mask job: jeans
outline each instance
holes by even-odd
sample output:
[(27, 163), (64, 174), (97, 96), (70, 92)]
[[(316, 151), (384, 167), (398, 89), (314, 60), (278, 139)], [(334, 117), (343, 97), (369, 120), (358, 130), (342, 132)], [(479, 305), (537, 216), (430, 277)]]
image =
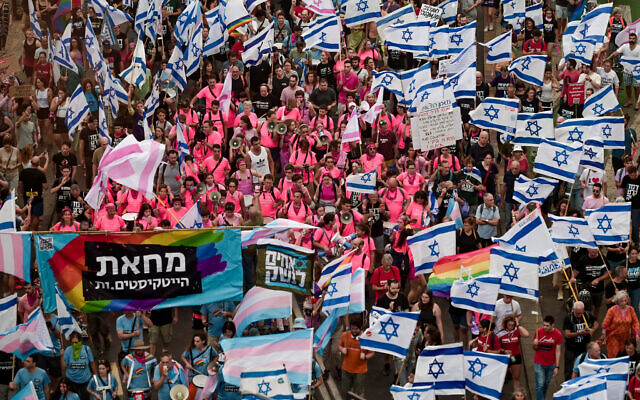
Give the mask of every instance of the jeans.
[(631, 210), (632, 232), (631, 239), (635, 242), (633, 243), (637, 243), (639, 242), (640, 216), (640, 209), (633, 209)]
[(553, 372), (555, 368), (555, 364), (548, 366), (543, 366), (538, 364), (534, 364), (535, 377), (536, 395), (536, 400), (545, 400), (546, 393), (548, 389), (549, 383), (553, 375)]

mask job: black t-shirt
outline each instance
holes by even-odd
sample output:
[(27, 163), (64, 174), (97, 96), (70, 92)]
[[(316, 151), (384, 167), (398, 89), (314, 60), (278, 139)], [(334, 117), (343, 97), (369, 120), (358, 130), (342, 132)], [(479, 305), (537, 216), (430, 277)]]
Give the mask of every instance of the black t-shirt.
[(84, 193), (80, 192), (79, 198), (70, 198), (68, 203), (68, 207), (72, 209), (72, 213), (77, 223), (78, 222), (83, 222), (84, 220), (88, 220), (84, 213), (85, 211), (84, 203), (79, 200), (84, 200)]
[(110, 53), (109, 54), (103, 53), (105, 59), (110, 68), (112, 68), (116, 71), (114, 72), (119, 75), (120, 71), (120, 67), (121, 57), (120, 53), (117, 51), (112, 49)]
[(521, 104), (522, 110), (521, 112), (526, 113), (537, 113), (539, 110), (539, 100), (535, 98), (533, 99), (535, 100), (529, 101), (525, 99), (521, 100)]
[(633, 263), (629, 262), (627, 266), (627, 276), (628, 286), (629, 290), (633, 290), (639, 288), (640, 288), (640, 260)]
[(490, 89), (489, 85), (485, 82), (482, 82), (480, 85), (476, 85), (476, 101), (478, 104), (480, 103), (486, 98), (490, 96)]
[(268, 111), (276, 105), (274, 102), (273, 98), (270, 94), (266, 96), (259, 95), (254, 98), (252, 102), (255, 114), (259, 118), (265, 116)]
[[(62, 185), (56, 194), (56, 211), (60, 212), (65, 206), (69, 206), (70, 198), (71, 185), (78, 183), (75, 180), (71, 179), (69, 181)], [(56, 187), (61, 184), (63, 178), (56, 178), (53, 184), (53, 187)]]
[(323, 105), (328, 107), (331, 104), (336, 101), (336, 93), (330, 86), (326, 91), (322, 91), (316, 88), (311, 94), (309, 100), (318, 107)]
[(47, 183), (46, 177), (44, 173), (39, 170), (35, 168), (27, 168), (20, 172), (19, 181), (23, 183), (23, 192), (26, 203), (32, 193), (34, 197), (33, 203), (37, 203), (42, 202), (43, 185)]
[(581, 117), (582, 113), (583, 105), (577, 104), (579, 105), (569, 105), (563, 101), (560, 106), (558, 110), (558, 115), (562, 116), (566, 119), (570, 119), (577, 118)]
[(504, 174), (503, 181), (506, 185), (505, 197), (504, 197), (503, 201), (508, 202), (513, 202), (513, 198), (514, 188), (515, 182), (520, 175), (519, 173), (517, 176), (512, 173), (509, 169), (505, 175)]
[(640, 360), (640, 353), (636, 352), (635, 351), (633, 355), (628, 355), (625, 349), (622, 349), (618, 354), (616, 357), (623, 357), (628, 356), (629, 358), (629, 370), (628, 375), (631, 376), (635, 375), (635, 369), (638, 364)]
[(370, 236), (373, 238), (383, 235), (383, 229), (384, 231), (383, 223), (387, 218), (380, 213), (380, 207), (382, 202), (379, 198), (378, 201), (374, 203), (369, 201), (366, 205), (362, 204), (359, 207), (359, 212), (362, 214), (367, 214), (371, 209), (373, 213), (371, 218), (368, 222), (370, 226), (371, 230)]
[(396, 70), (401, 69), (410, 69), (413, 63), (413, 54), (393, 49), (388, 50), (388, 58), (387, 65), (391, 68)]
[[(569, 338), (565, 337), (565, 343), (566, 347), (575, 353), (582, 353), (586, 351), (586, 345), (591, 341), (591, 335), (581, 335), (574, 338)], [(572, 311), (564, 318), (563, 327), (563, 331), (568, 330), (571, 332), (578, 332), (587, 328), (583, 318), (575, 316)], [(593, 317), (588, 312), (584, 312), (584, 316), (588, 323), (589, 327), (593, 326)]]
[(56, 166), (56, 179), (62, 175), (61, 171), (62, 167), (68, 167), (72, 168), (78, 165), (76, 156), (72, 153), (66, 156), (59, 152), (53, 156), (52, 160)]
[[(603, 275), (606, 271), (606, 266), (599, 255), (594, 258), (590, 258), (588, 254), (577, 260), (574, 266), (575, 270), (579, 272), (578, 279), (586, 283), (589, 283)], [(592, 292), (600, 293), (604, 291), (604, 281), (600, 281), (596, 287), (592, 287)]]
[[(619, 283), (615, 283), (615, 287), (611, 281), (607, 282), (606, 286), (605, 287), (605, 299), (607, 299), (611, 298), (615, 295), (616, 291), (616, 287), (618, 291), (619, 290), (625, 290), (626, 292), (628, 285), (626, 280)], [(616, 303), (608, 303), (606, 308), (611, 308)]]
[(402, 293), (398, 293), (397, 298), (395, 299), (389, 299), (387, 292), (381, 296), (376, 303), (376, 306), (388, 310), (392, 301), (394, 303), (392, 312), (404, 311), (409, 309), (409, 303), (407, 297)]
[(84, 149), (85, 155), (90, 157), (93, 153), (99, 146), (99, 135), (98, 130), (91, 130), (87, 128), (83, 128), (80, 133), (80, 138), (85, 141), (85, 147)]
[(264, 61), (257, 65), (249, 68), (250, 76), (250, 90), (253, 92), (258, 92), (261, 85), (268, 83), (268, 77), (271, 71), (271, 67), (270, 66), (268, 60), (265, 59)]
[(12, 355), (4, 352), (0, 352), (0, 384), (8, 385), (12, 381), (13, 359)]
[(166, 308), (164, 309), (152, 310), (150, 316), (151, 320), (155, 326), (161, 326), (166, 325), (172, 323), (173, 317), (173, 310), (170, 308)]
[(457, 231), (456, 238), (456, 244), (460, 249), (459, 253), (464, 253), (476, 250), (478, 249), (478, 243), (480, 243), (480, 239), (476, 231), (474, 229), (471, 233), (471, 235), (468, 235), (461, 229)]
[(504, 77), (500, 74), (497, 74), (491, 82), (491, 86), (496, 88), (495, 97), (501, 98), (505, 96), (506, 91), (509, 85), (514, 82), (510, 76)]
[(546, 18), (543, 18), (544, 40), (547, 44), (551, 43), (555, 43), (556, 39), (555, 31), (558, 29), (558, 25), (557, 20), (552, 18), (549, 22)]
[(282, 79), (277, 78), (274, 74), (274, 76), (272, 79), (272, 84), (273, 88), (272, 91), (272, 95), (278, 102), (278, 104), (280, 104), (280, 100), (281, 94), (284, 88), (288, 86), (289, 80), (289, 79), (285, 77), (284, 75)]
[(316, 70), (317, 70), (318, 78), (324, 78), (328, 80), (329, 87), (336, 87), (336, 81), (335, 76), (333, 71), (335, 64), (334, 60), (330, 60), (326, 63), (322, 63), (318, 64)]
[(245, 81), (243, 78), (239, 77), (238, 79), (232, 79), (232, 85), (231, 83), (232, 89), (232, 93), (235, 99), (239, 99), (240, 98), (240, 94), (244, 92), (245, 90)]
[(625, 201), (631, 202), (632, 209), (640, 209), (640, 175), (636, 179), (632, 179), (628, 174), (622, 179), (621, 185), (624, 190), (625, 196)]

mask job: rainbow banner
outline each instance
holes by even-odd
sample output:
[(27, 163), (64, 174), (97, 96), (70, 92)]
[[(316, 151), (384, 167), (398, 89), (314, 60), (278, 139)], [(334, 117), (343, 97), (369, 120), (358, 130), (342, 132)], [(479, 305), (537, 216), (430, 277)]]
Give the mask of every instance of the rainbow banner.
[(74, 308), (85, 313), (122, 310), (145, 310), (196, 305), (225, 300), (241, 300), (243, 280), (240, 246), (240, 230), (183, 230), (177, 231), (122, 234), (35, 234), (36, 252), (43, 291), (44, 308), (47, 313), (56, 309), (55, 288), (56, 282), (67, 300)]
[(449, 297), (449, 293), (452, 283), (460, 278), (461, 267), (464, 267), (464, 273), (475, 278), (489, 273), (490, 263), (490, 249), (498, 245), (483, 248), (475, 251), (443, 257), (439, 259), (433, 268), (433, 273), (428, 279), (428, 286), (434, 293), (434, 295), (441, 297)]

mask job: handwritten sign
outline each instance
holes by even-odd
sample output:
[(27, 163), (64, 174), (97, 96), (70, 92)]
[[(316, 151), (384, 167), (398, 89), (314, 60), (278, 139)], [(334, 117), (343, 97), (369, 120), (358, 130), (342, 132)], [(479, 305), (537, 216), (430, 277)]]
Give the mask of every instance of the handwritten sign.
[(439, 21), (442, 13), (442, 9), (424, 4), (421, 7), (420, 12), (418, 16), (418, 19), (424, 19), (437, 22)]
[(28, 98), (34, 95), (35, 95), (35, 90), (33, 86), (34, 85), (30, 85), (26, 84), (24, 85), (14, 86), (10, 86), (9, 91), (9, 95), (13, 97), (20, 98)]
[(568, 83), (568, 104), (573, 105), (584, 104), (585, 98), (585, 87), (584, 83)]
[[(456, 117), (451, 100), (443, 100), (439, 102), (420, 104), (419, 113), (411, 118), (411, 123), (412, 139), (415, 147), (423, 151), (427, 151), (453, 145), (456, 143), (458, 132), (452, 128), (456, 126)], [(457, 124), (460, 124), (459, 119)]]

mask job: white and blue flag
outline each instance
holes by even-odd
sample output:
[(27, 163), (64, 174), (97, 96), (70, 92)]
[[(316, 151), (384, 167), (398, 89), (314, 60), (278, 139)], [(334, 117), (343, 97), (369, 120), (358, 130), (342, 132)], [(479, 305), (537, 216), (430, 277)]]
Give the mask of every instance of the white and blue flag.
[(590, 65), (596, 48), (596, 42), (590, 39), (578, 40), (569, 35), (570, 41), (566, 42), (572, 46), (567, 49), (571, 50), (567, 56), (566, 55), (567, 59), (573, 59), (577, 61), (581, 64)]
[(578, 367), (581, 377), (597, 376), (601, 375), (605, 380), (607, 384), (607, 400), (620, 400), (624, 399), (628, 381), (628, 373), (630, 365), (630, 360), (628, 356), (623, 357), (603, 359), (592, 359), (585, 357), (584, 361)]
[(485, 314), (492, 314), (495, 308), (495, 303), (497, 299), (501, 281), (501, 276), (484, 275), (479, 277), (466, 280), (460, 279), (453, 282), (450, 291), (450, 297), (452, 305), (464, 309)]
[(449, 50), (449, 55), (453, 55), (458, 54), (471, 45), (475, 44), (476, 26), (476, 21), (472, 22), (460, 27), (450, 27), (449, 32), (449, 40), (448, 44)]
[(89, 17), (87, 20), (85, 31), (84, 42), (86, 50), (87, 58), (89, 65), (93, 67), (96, 74), (104, 79), (109, 69), (105, 60), (100, 49), (96, 35), (92, 28)]
[(607, 382), (602, 373), (597, 375), (591, 375), (585, 378), (584, 377), (580, 377), (567, 381), (562, 384), (561, 389), (553, 394), (553, 400), (608, 400), (607, 391)]
[(251, 394), (261, 394), (275, 400), (293, 400), (293, 394), (289, 378), (284, 363), (277, 367), (273, 366), (265, 367), (261, 366), (257, 367), (247, 368), (241, 372), (240, 379), (240, 391), (244, 394), (251, 396)]
[(419, 313), (415, 312), (397, 312), (393, 313), (389, 312), (381, 315), (379, 319), (372, 321), (372, 325), (362, 333), (359, 339), (361, 348), (402, 358), (406, 357), (418, 321)]
[(613, 7), (613, 3), (607, 3), (597, 7), (583, 16), (573, 35), (573, 37), (579, 40), (588, 39), (592, 39), (599, 43), (603, 43), (609, 20)]
[(346, 177), (346, 189), (352, 192), (359, 193), (373, 193), (376, 191), (377, 173), (375, 169), (371, 171), (366, 173), (353, 174)]
[(477, 47), (476, 42), (474, 42), (466, 48), (461, 52), (454, 57), (449, 59), (449, 64), (447, 67), (447, 74), (452, 75), (456, 74), (476, 64), (477, 56)]
[(600, 137), (602, 138), (605, 149), (625, 149), (624, 116), (607, 116), (605, 117), (599, 117), (590, 119), (592, 122), (590, 134), (596, 137)]
[(552, 274), (563, 269), (570, 268), (571, 266), (571, 261), (567, 252), (567, 247), (556, 243), (554, 243), (555, 252), (558, 257), (554, 260), (541, 261), (541, 262), (538, 268), (538, 273), (539, 277), (544, 277)]
[(475, 100), (476, 96), (475, 86), (476, 76), (476, 65), (471, 65), (473, 66), (457, 74), (445, 79), (444, 84), (445, 89), (451, 88), (456, 99), (471, 99)]
[(631, 203), (628, 202), (624, 203), (611, 203), (596, 209), (585, 210), (585, 217), (598, 245), (613, 245), (622, 242), (629, 242), (629, 229), (631, 218)]
[(65, 119), (66, 126), (71, 137), (75, 136), (75, 131), (80, 127), (82, 122), (90, 112), (89, 106), (86, 100), (84, 93), (80, 84), (77, 87), (74, 91), (68, 104)]
[(261, 4), (266, 2), (268, 0), (245, 0), (245, 6), (248, 12), (251, 13), (252, 13), (255, 8), (256, 7)]
[(525, 18), (526, 7), (525, 0), (503, 0), (503, 8), (504, 20), (509, 24), (511, 24), (516, 33), (519, 33), (522, 28), (523, 22)]
[(571, 119), (567, 119), (556, 126), (555, 131), (555, 140), (561, 143), (573, 145), (581, 145), (591, 134), (592, 126), (594, 121), (592, 119), (582, 118), (573, 118)]
[(619, 110), (621, 107), (613, 88), (613, 85), (608, 85), (605, 87), (600, 89), (585, 100), (583, 111), (583, 117), (599, 116), (614, 111)]
[(147, 21), (148, 12), (150, 11), (150, 7), (149, 0), (139, 0), (134, 21), (134, 29), (137, 34), (137, 38), (144, 38), (145, 28)]
[(509, 66), (508, 70), (521, 80), (527, 83), (538, 86), (542, 86), (546, 65), (547, 57), (542, 55), (525, 55), (514, 60)]
[(195, 73), (200, 67), (202, 60), (203, 38), (202, 40), (203, 25), (200, 6), (198, 6), (197, 18), (192, 29), (185, 51), (185, 75), (188, 77)]
[[(242, 54), (242, 59), (245, 64), (250, 66), (254, 66), (260, 63), (265, 55), (271, 54), (272, 49), (274, 42), (274, 29), (273, 31), (274, 22), (271, 22), (266, 28), (260, 31), (250, 39), (244, 42), (244, 50)], [(304, 37), (307, 48), (312, 47), (306, 37)], [(248, 47), (248, 53), (246, 52)]]
[(332, 52), (338, 52), (340, 48), (341, 33), (341, 29), (338, 16), (333, 15), (319, 18), (306, 30), (301, 34), (305, 42), (305, 50), (314, 48), (320, 50)]
[(393, 400), (434, 400), (435, 396), (434, 385), (415, 387), (404, 387), (395, 385), (391, 385), (390, 391), (393, 397)]
[(15, 211), (16, 207), (15, 200), (15, 193), (16, 192), (12, 191), (7, 198), (0, 209), (0, 232), (16, 232), (15, 226), (16, 216)]
[(110, 145), (111, 142), (111, 136), (110, 138), (107, 122), (106, 115), (104, 107), (104, 102), (101, 100), (99, 100), (98, 119), (98, 127), (99, 135), (108, 139)]
[(507, 231), (504, 235), (499, 238), (493, 238), (494, 242), (499, 243), (501, 248), (531, 255), (535, 257), (552, 258), (557, 258), (553, 250), (553, 243), (545, 222), (539, 209), (534, 210), (536, 211), (530, 213), (520, 220)]
[(572, 43), (576, 40), (578, 41), (581, 40), (573, 35), (574, 34), (580, 22), (579, 20), (575, 20), (567, 23), (566, 28), (562, 36), (562, 46), (564, 58), (568, 56), (572, 50)]
[(175, 126), (176, 138), (177, 143), (178, 147), (177, 151), (178, 151), (179, 162), (180, 166), (183, 166), (183, 163), (186, 156), (190, 154), (188, 143), (185, 138), (184, 131), (183, 127), (181, 122), (177, 121)]
[(441, 19), (448, 25), (456, 21), (456, 17), (458, 8), (458, 0), (446, 0), (441, 3), (437, 6), (442, 10)]
[(17, 323), (17, 307), (18, 301), (17, 294), (16, 293), (0, 299), (0, 333), (6, 332), (16, 327)]
[(414, 383), (414, 387), (429, 385), (434, 385), (435, 395), (464, 395), (465, 391), (464, 360), (462, 343), (453, 343), (437, 346), (427, 346), (420, 354), (416, 365)]
[(538, 173), (570, 183), (574, 182), (582, 155), (582, 147), (581, 143), (571, 144), (565, 144), (560, 142), (543, 139), (541, 142), (535, 159), (533, 171)]
[(103, 99), (110, 106), (110, 110), (113, 117), (116, 118), (120, 103), (127, 103), (128, 99), (128, 95), (127, 91), (123, 88), (121, 82), (113, 77), (113, 76), (109, 70), (107, 70), (106, 76), (103, 82)]
[(442, 257), (456, 254), (455, 238), (456, 234), (455, 221), (450, 221), (427, 228), (407, 238), (407, 242), (412, 252), (414, 259), (416, 275), (431, 273), (434, 265)]
[(398, 25), (416, 21), (417, 19), (412, 3), (405, 6), (398, 9), (393, 12), (386, 15), (380, 18), (376, 22), (376, 27), (379, 35), (382, 40), (386, 40), (384, 29), (392, 25)]
[(542, 139), (554, 140), (554, 130), (553, 111), (544, 111), (536, 113), (518, 113), (517, 119), (515, 136), (512, 140), (512, 144), (518, 144), (528, 146), (533, 146), (537, 147), (540, 143)]
[(522, 174), (515, 180), (514, 187), (513, 199), (524, 205), (528, 204), (529, 202), (533, 202), (543, 204), (558, 184), (558, 181), (554, 179), (542, 177), (538, 177), (534, 179), (528, 178), (523, 174)]
[(69, 52), (65, 44), (68, 39), (70, 43), (71, 35), (71, 20), (65, 29), (63, 34), (60, 39), (56, 42), (53, 53), (53, 61), (57, 62), (59, 65), (78, 73), (78, 69), (76, 64), (70, 56)]
[(604, 146), (601, 138), (589, 138), (584, 142), (583, 147), (583, 152), (582, 157), (580, 161), (580, 165), (590, 169), (604, 173), (605, 169), (604, 162)]
[(500, 400), (503, 390), (503, 386), (510, 359), (509, 355), (497, 354), (475, 351), (464, 351), (465, 383), (466, 389), (486, 399), (496, 400)]
[(220, 53), (222, 51), (225, 42), (228, 38), (228, 33), (220, 15), (219, 10), (222, 7), (219, 5), (214, 8), (206, 12), (204, 17), (206, 18), (209, 29), (209, 31), (206, 42), (203, 43), (203, 56), (207, 57), (211, 55)]
[(109, 4), (108, 4), (106, 0), (88, 0), (88, 5), (92, 7), (96, 13), (96, 17), (100, 19), (105, 19), (107, 15), (114, 27), (115, 26), (120, 25), (127, 22), (131, 22), (133, 19), (128, 14), (123, 11), (116, 8)]
[(552, 239), (555, 243), (558, 243), (573, 247), (597, 249), (598, 248), (593, 235), (586, 220), (582, 218), (572, 217), (562, 217), (549, 214), (548, 217), (553, 224), (550, 230)]
[(391, 71), (383, 71), (379, 72), (374, 70), (372, 72), (373, 79), (372, 82), (371, 91), (373, 92), (379, 88), (383, 88), (395, 94), (401, 99), (403, 98), (403, 89), (402, 80), (399, 74), (395, 72)]
[(470, 119), (470, 123), (480, 128), (495, 130), (506, 135), (511, 138), (515, 135), (517, 122), (517, 118), (519, 107), (519, 101), (516, 99), (507, 99), (501, 98), (489, 97), (484, 99), (478, 107), (469, 113)]
[(400, 72), (401, 85), (403, 93), (403, 100), (400, 102), (408, 106), (410, 106), (419, 88), (424, 84), (432, 81), (430, 63), (425, 63), (419, 67), (409, 70)]
[[(196, 1), (190, 0), (187, 5), (178, 17), (174, 27), (174, 34), (177, 40), (178, 45), (182, 48), (188, 44), (191, 35), (198, 21), (198, 19), (202, 17), (200, 2)], [(236, 3), (233, 7), (229, 7), (229, 9), (236, 9), (241, 12), (240, 8), (245, 10), (243, 3)], [(219, 9), (222, 10), (226, 11), (226, 7)], [(220, 15), (221, 18), (224, 22), (224, 16)]]
[(55, 286), (56, 292), (56, 305), (58, 322), (60, 331), (64, 334), (65, 338), (68, 340), (71, 334), (74, 332), (83, 333), (77, 322), (70, 311), (69, 304), (57, 285)]
[(146, 78), (146, 66), (144, 45), (142, 40), (138, 39), (136, 46), (133, 53), (132, 63), (128, 68), (121, 72), (120, 76), (124, 81), (137, 87), (137, 88), (141, 88)]
[[(421, 85), (417, 90), (415, 96), (408, 109), (408, 113), (419, 113), (427, 111), (431, 107), (432, 103), (445, 99), (445, 92), (453, 93), (449, 90), (445, 91), (444, 80), (442, 79), (436, 79)], [(418, 142), (414, 140), (414, 147)]]
[(519, 252), (506, 250), (499, 247), (495, 247), (490, 249), (490, 273), (501, 277), (501, 280), (499, 292), (517, 297), (525, 298), (533, 300), (537, 300), (539, 295), (539, 284), (538, 267), (540, 263), (540, 257), (534, 257)]
[(36, 11), (34, 7), (34, 0), (27, 0), (29, 10), (30, 26), (31, 28), (34, 32), (35, 37), (38, 39), (42, 39), (43, 34), (42, 33), (41, 27), (39, 21)]
[[(155, 112), (158, 108), (160, 104), (160, 80), (156, 79), (155, 83), (153, 86), (151, 93), (145, 102), (145, 110), (143, 114), (145, 120), (151, 121)], [(153, 140), (153, 137), (149, 138)]]
[(427, 56), (430, 58), (441, 58), (445, 57), (449, 55), (449, 25), (442, 25), (431, 29), (428, 41), (429, 50)]
[(387, 46), (391, 49), (413, 53), (429, 52), (428, 38), (432, 27), (432, 22), (427, 20), (418, 20), (416, 21), (403, 24), (387, 26), (384, 31)]
[(178, 46), (174, 46), (171, 56), (167, 63), (166, 69), (169, 73), (171, 79), (175, 82), (176, 86), (182, 90), (186, 87), (187, 81), (185, 72), (184, 57), (182, 52)]
[(486, 43), (481, 43), (481, 45), (487, 48), (486, 62), (489, 64), (495, 64), (504, 62), (508, 62), (512, 60), (512, 31), (508, 31), (498, 36)]
[(376, 21), (381, 15), (380, 0), (346, 0), (345, 5), (345, 14), (344, 21), (346, 26), (350, 27), (363, 24), (367, 22)]
[(322, 306), (322, 310), (327, 313), (329, 313), (335, 309), (346, 309), (349, 305), (350, 301), (351, 277), (352, 273), (351, 268), (346, 268), (336, 272), (336, 273), (331, 276), (331, 280), (327, 287), (327, 289)]
[(200, 202), (195, 202), (195, 203), (180, 220), (175, 226), (175, 229), (197, 229), (202, 228), (203, 223), (200, 208)]
[(619, 62), (623, 67), (624, 71), (628, 73), (633, 75), (635, 80), (640, 80), (640, 57), (637, 58), (633, 57), (628, 57), (624, 56), (619, 58)]
[(543, 25), (543, 17), (542, 2), (537, 3), (533, 2), (535, 3), (530, 6), (526, 7), (525, 12), (525, 18), (531, 18), (534, 22), (536, 29), (542, 30), (544, 26)]

